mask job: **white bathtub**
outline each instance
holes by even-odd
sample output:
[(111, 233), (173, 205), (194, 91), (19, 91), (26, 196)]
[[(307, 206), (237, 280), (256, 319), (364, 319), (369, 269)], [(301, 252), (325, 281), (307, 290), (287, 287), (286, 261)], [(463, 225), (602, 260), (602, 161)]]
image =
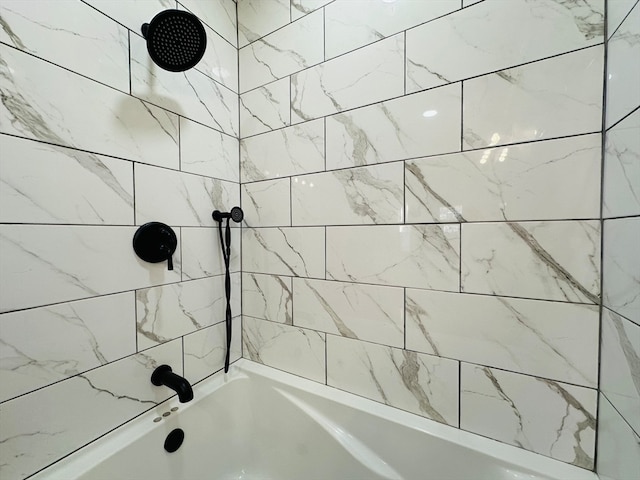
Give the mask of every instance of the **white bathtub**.
[[(221, 372), (194, 387), (195, 401), (182, 405), (175, 399), (165, 403), (36, 475), (32, 479), (89, 480), (197, 480), (201, 479), (346, 480), (404, 479), (409, 480), (508, 480), (556, 479), (561, 480), (597, 480), (596, 474), (563, 463), (449, 427), (313, 382), (241, 359), (232, 366), (228, 376)], [(176, 453), (167, 453), (163, 447), (166, 435), (176, 427), (185, 430), (185, 441)], [(157, 422), (153, 420), (175, 407), (179, 409)]]

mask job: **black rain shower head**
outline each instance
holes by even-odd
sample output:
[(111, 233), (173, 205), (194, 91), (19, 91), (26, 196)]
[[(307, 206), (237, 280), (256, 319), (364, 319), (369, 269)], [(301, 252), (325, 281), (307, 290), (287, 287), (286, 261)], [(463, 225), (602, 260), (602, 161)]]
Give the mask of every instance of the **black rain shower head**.
[(197, 17), (189, 12), (175, 9), (168, 9), (157, 14), (150, 22), (142, 25), (142, 33), (147, 42), (147, 49), (152, 59), (159, 67), (172, 72), (182, 72), (195, 66), (203, 57), (206, 47), (206, 32), (203, 25)]

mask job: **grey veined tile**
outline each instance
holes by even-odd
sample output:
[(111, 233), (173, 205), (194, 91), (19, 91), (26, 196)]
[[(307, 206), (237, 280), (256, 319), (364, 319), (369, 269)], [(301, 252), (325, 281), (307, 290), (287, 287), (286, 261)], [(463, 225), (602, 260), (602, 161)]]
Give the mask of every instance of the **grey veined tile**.
[(259, 274), (253, 273), (243, 273), (242, 282), (242, 309), (243, 315), (275, 322), (293, 325), (293, 319), (292, 306), (293, 304), (293, 295), (292, 278), (283, 276)]
[(618, 413), (605, 396), (601, 394), (599, 406), (598, 446), (597, 469), (599, 477), (603, 480), (614, 480), (634, 478), (640, 470), (640, 435), (632, 429), (622, 416)]
[(290, 89), (288, 77), (282, 79), (245, 93), (240, 96), (240, 137), (242, 138), (277, 129), (287, 126), (291, 123), (289, 104), (289, 95)]

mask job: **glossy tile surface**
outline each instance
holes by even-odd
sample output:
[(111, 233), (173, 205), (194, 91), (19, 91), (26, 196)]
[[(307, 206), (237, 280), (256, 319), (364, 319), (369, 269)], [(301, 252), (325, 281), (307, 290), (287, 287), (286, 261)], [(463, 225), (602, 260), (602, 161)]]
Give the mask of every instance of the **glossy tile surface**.
[(254, 41), (280, 27), (290, 22), (290, 11), (289, 0), (243, 0), (238, 3), (238, 33), (239, 47), (242, 47)]
[(595, 218), (599, 216), (600, 202), (601, 138), (599, 134), (519, 145), (490, 148), (468, 152), (418, 159), (406, 162), (405, 181), (406, 217), (409, 222), (499, 221), (506, 220), (542, 220), (574, 218)]
[(328, 335), (327, 340), (328, 363), (327, 368), (327, 384), (431, 419), (446, 424), (458, 426), (458, 362), (399, 349)]
[(596, 407), (597, 391), (557, 382), (463, 363), (461, 373), (461, 407), (460, 428), (517, 446), (588, 469), (593, 468), (595, 447)]
[(463, 117), (464, 126), (463, 139), (465, 149), (482, 148), (496, 145), (544, 139), (600, 131), (602, 121), (602, 88), (603, 50), (602, 45), (586, 49), (465, 81), (463, 87), (464, 94)]
[(268, 275), (249, 273), (243, 273), (242, 280), (242, 315), (292, 325), (293, 321), (292, 313), (293, 293), (292, 281), (291, 277)]
[(243, 94), (240, 97), (240, 116), (241, 138), (281, 128), (291, 123), (289, 105), (289, 95), (290, 89), (288, 77)]
[(460, 233), (458, 226), (409, 225), (405, 226), (347, 227), (327, 227), (327, 279), (343, 280), (377, 284), (455, 291), (459, 291)]
[(465, 361), (591, 387), (597, 387), (598, 369), (597, 359), (599, 326), (597, 306), (570, 304), (478, 295), (463, 295), (451, 293), (407, 289), (406, 306), (406, 345), (408, 349)]
[[(214, 227), (201, 228), (197, 227), (180, 228), (182, 244), (182, 266), (183, 280), (194, 279), (225, 274), (225, 266), (221, 251), (218, 228)], [(230, 272), (240, 272), (241, 244), (241, 236), (240, 229), (234, 227), (231, 232), (231, 247)]]
[(312, 12), (335, 0), (291, 0), (290, 4), (291, 10), (291, 15), (293, 21)]
[(462, 291), (469, 293), (480, 293), (583, 303), (599, 303), (600, 241), (600, 230), (598, 221), (576, 221), (572, 222), (543, 222), (462, 224)]
[(291, 210), (290, 205), (291, 185), (290, 179), (286, 178), (245, 184), (241, 188), (242, 204), (245, 216), (245, 222), (247, 226), (255, 227), (278, 226), (291, 226)]
[(291, 178), (291, 211), (293, 225), (322, 225), (402, 223), (404, 218), (403, 211), (403, 164), (399, 162), (388, 164), (341, 170)]
[(460, 151), (461, 97), (461, 83), (380, 103), (327, 117), (326, 121), (327, 169), (332, 169), (359, 166), (436, 154)]
[(403, 312), (404, 294), (403, 289), (399, 288), (297, 278), (293, 278), (295, 297), (293, 305), (293, 316), (295, 325), (346, 337), (399, 347), (404, 347), (404, 317)]
[(200, 0), (179, 0), (179, 4), (185, 7), (197, 16), (204, 23), (214, 30), (232, 45), (237, 47), (237, 31), (236, 2), (233, 0), (211, 0), (204, 2)]

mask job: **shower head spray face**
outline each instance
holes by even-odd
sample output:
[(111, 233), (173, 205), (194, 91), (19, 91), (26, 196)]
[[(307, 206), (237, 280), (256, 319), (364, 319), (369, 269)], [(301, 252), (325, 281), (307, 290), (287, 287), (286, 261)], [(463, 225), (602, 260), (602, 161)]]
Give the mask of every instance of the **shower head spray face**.
[(189, 12), (175, 9), (169, 9), (159, 13), (148, 23), (142, 25), (142, 33), (147, 42), (147, 49), (152, 59), (159, 67), (172, 72), (182, 72), (195, 66), (203, 57), (206, 47), (206, 32), (203, 25), (197, 17)]

